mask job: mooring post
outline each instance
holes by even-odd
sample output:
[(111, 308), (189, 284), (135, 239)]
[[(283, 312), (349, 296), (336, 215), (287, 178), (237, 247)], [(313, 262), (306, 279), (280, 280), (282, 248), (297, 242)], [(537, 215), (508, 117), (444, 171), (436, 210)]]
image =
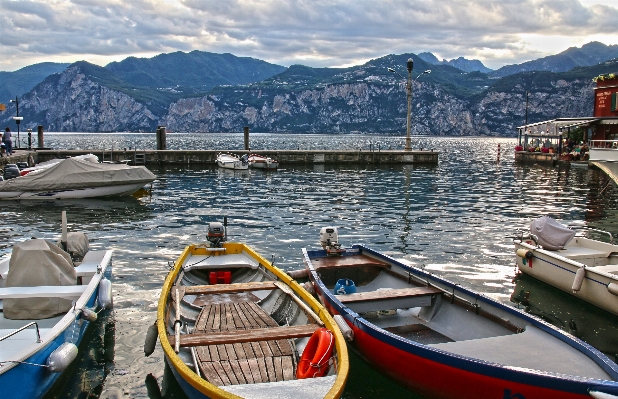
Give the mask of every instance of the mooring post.
[(161, 150), (167, 150), (166, 141), (166, 127), (164, 126), (160, 126), (159, 131), (160, 129), (160, 136), (161, 146)]
[(44, 149), (44, 132), (43, 127), (42, 125), (38, 125), (37, 131), (38, 137), (38, 148), (42, 149), (43, 147)]
[(246, 126), (244, 128), (244, 148), (247, 152), (248, 151), (250, 150), (249, 143), (249, 128), (250, 127)]

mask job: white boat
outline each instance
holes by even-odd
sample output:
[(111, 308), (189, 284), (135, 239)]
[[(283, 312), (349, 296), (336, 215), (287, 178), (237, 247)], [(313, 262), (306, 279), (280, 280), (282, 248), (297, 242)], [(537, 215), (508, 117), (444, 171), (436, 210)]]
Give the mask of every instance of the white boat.
[(256, 154), (251, 154), (248, 159), (249, 164), (251, 168), (268, 169), (277, 169), (279, 165), (278, 161), (271, 158)]
[(155, 180), (156, 176), (143, 166), (129, 166), (125, 164), (97, 163), (91, 160), (72, 157), (48, 165), (44, 164), (34, 168), (24, 175), (16, 178), (0, 182), (0, 200), (44, 199), (86, 198), (125, 195), (129, 195)]
[(242, 159), (236, 155), (224, 153), (217, 154), (216, 162), (219, 167), (228, 169), (241, 170), (246, 170), (249, 166), (246, 155)]
[[(50, 389), (77, 356), (78, 347), (88, 328), (97, 319), (97, 310), (112, 308), (111, 273), (112, 250), (88, 251), (88, 238), (82, 233), (70, 233), (63, 236), (62, 242), (66, 244), (67, 252), (43, 239), (32, 239), (15, 245), (10, 256), (0, 261), (0, 348), (0, 398), (25, 399), (42, 398)], [(74, 263), (73, 257), (80, 255), (80, 263)]]
[(547, 217), (535, 219), (531, 226), (531, 234), (523, 235), (514, 240), (517, 264), (520, 271), (566, 292), (589, 303), (614, 314), (618, 316), (618, 245), (614, 245), (613, 238), (609, 232), (610, 243), (600, 241), (575, 235), (574, 231)]
[(591, 140), (589, 147), (589, 161), (612, 162), (618, 162), (618, 140)]

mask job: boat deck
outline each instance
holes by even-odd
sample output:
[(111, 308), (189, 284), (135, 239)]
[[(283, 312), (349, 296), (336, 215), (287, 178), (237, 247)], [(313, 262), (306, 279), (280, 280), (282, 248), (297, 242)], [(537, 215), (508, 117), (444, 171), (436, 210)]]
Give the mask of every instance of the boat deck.
[[(293, 347), (288, 339), (209, 345), (196, 347), (196, 355), (200, 370), (204, 377), (212, 383), (219, 386), (283, 381), (295, 379), (294, 373), (296, 360)], [(238, 330), (253, 330), (263, 328), (280, 327), (265, 311), (252, 301), (245, 302), (214, 304), (204, 306), (198, 317), (194, 333), (218, 332)]]

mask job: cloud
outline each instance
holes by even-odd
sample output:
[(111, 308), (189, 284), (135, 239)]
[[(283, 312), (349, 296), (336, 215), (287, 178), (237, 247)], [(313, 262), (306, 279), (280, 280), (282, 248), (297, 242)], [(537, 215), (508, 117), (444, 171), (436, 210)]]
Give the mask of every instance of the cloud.
[[(315, 67), (353, 65), (388, 54), (429, 51), (441, 58), (451, 59), (461, 56), (480, 59), (492, 68), (508, 63), (517, 63), (562, 51), (571, 46), (606, 38), (605, 44), (616, 44), (616, 39), (608, 34), (618, 18), (618, 7), (610, 5), (583, 3), (578, 0), (480, 0), (476, 1), (448, 0), (383, 0), (378, 2), (366, 0), (228, 0), (133, 0), (129, 2), (117, 0), (0, 0), (0, 23), (2, 27), (0, 70), (11, 70), (40, 61), (72, 62), (83, 59), (101, 64), (131, 56), (153, 56), (163, 52), (199, 50), (253, 57), (283, 65), (299, 63)], [(552, 37), (552, 43), (564, 43), (554, 49), (542, 48), (532, 38)]]

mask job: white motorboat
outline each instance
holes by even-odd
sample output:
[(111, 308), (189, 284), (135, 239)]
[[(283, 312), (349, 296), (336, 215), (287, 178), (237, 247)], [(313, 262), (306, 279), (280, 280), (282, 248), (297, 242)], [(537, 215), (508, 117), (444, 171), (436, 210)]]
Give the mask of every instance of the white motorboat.
[(53, 199), (104, 197), (109, 196), (129, 195), (155, 180), (156, 176), (143, 166), (129, 166), (125, 164), (97, 163), (91, 160), (74, 157), (33, 168), (26, 175), (0, 182), (0, 200), (11, 200), (34, 199), (42, 200)]
[(237, 170), (244, 170), (248, 169), (249, 165), (246, 154), (241, 158), (236, 155), (224, 153), (217, 154), (216, 162), (218, 166), (223, 168)]
[(514, 240), (517, 264), (520, 271), (611, 313), (618, 315), (618, 245), (614, 245), (612, 235), (608, 233), (610, 239), (608, 243), (576, 235), (574, 231), (547, 217), (543, 217), (535, 220), (531, 225), (531, 232), (527, 236), (523, 234)]
[[(110, 280), (112, 271), (112, 250), (90, 251), (85, 233), (64, 233), (62, 241), (65, 250), (43, 239), (32, 239), (15, 245), (10, 256), (0, 260), (0, 336), (0, 398), (31, 399), (42, 398), (51, 388), (78, 355), (78, 347), (88, 328), (97, 318), (98, 309), (110, 309), (112, 305), (112, 289)], [(65, 217), (63, 212), (63, 233), (66, 226)]]
[(249, 164), (251, 168), (266, 169), (272, 170), (277, 169), (279, 165), (278, 161), (271, 158), (256, 154), (251, 154), (248, 159)]

